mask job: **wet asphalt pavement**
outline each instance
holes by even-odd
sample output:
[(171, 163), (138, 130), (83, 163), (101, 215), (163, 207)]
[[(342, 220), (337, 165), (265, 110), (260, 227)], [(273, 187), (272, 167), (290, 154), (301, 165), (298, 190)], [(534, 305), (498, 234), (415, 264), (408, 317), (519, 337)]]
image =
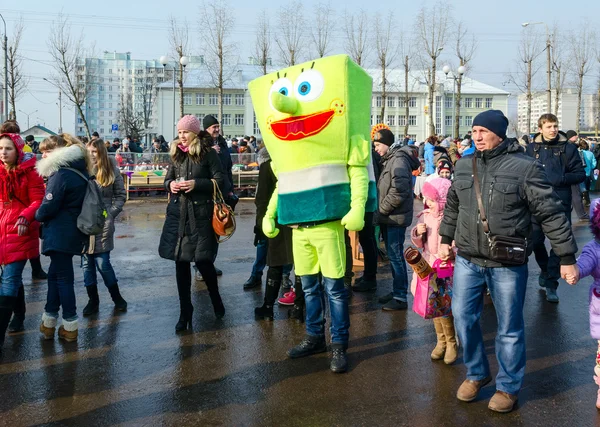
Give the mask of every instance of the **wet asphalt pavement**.
[[(224, 271), (219, 283), (227, 313), (224, 319), (216, 321), (205, 286), (199, 281), (193, 287), (194, 316), (193, 332), (176, 336), (174, 329), (179, 313), (174, 264), (158, 257), (157, 247), (164, 216), (164, 203), (142, 199), (128, 202), (117, 226), (115, 250), (111, 254), (123, 296), (130, 303), (127, 313), (115, 314), (107, 289), (100, 284), (101, 313), (88, 318), (80, 317), (79, 342), (43, 341), (38, 329), (45, 300), (46, 283), (31, 284), (29, 265), (24, 274), (27, 304), (25, 332), (7, 337), (0, 369), (0, 425), (101, 426), (107, 425), (280, 426), (388, 425), (393, 426), (592, 426), (600, 422), (595, 405), (597, 389), (592, 378), (597, 344), (589, 336), (587, 300), (590, 277), (576, 287), (560, 284), (560, 304), (549, 304), (537, 287), (538, 268), (531, 256), (526, 308), (527, 362), (525, 382), (516, 411), (502, 416), (487, 410), (487, 402), (495, 391), (493, 382), (483, 389), (478, 400), (468, 404), (457, 401), (454, 394), (466, 374), (461, 359), (452, 367), (428, 358), (435, 342), (434, 326), (411, 311), (382, 312), (376, 298), (391, 291), (390, 268), (382, 266), (377, 293), (355, 294), (351, 302), (351, 330), (348, 374), (331, 374), (327, 354), (296, 360), (286, 358), (286, 351), (303, 337), (303, 325), (287, 320), (287, 307), (276, 307), (275, 322), (255, 322), (252, 309), (262, 303), (263, 289), (243, 292), (242, 283), (248, 278), (254, 258), (253, 236), (254, 206), (251, 201), (238, 204), (238, 230), (232, 239), (221, 246), (216, 265)], [(494, 376), (497, 371), (494, 349), (496, 322), (493, 305), (486, 304), (482, 319), (485, 342)], [(76, 259), (76, 290), (79, 314), (87, 302), (79, 259)], [(585, 223), (574, 223), (580, 250), (591, 237)], [(42, 257), (43, 266), (47, 267), (49, 259)]]

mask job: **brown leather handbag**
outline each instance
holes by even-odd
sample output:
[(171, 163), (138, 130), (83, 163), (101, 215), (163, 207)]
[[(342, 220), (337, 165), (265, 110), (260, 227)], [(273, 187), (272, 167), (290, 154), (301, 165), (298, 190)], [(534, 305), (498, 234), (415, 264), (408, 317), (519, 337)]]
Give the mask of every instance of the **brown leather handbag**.
[[(228, 205), (225, 202), (216, 180), (212, 179), (213, 187), (213, 198), (214, 206), (212, 222), (212, 226), (216, 235), (217, 241), (220, 243), (227, 241), (234, 233), (236, 229), (236, 225), (235, 216), (232, 208)], [(222, 240), (221, 237), (225, 237)]]

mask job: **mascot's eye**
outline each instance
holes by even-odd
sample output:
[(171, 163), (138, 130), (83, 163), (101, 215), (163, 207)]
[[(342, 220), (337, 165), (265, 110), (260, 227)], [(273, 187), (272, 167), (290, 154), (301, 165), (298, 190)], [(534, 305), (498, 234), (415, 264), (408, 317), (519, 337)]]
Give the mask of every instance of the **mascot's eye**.
[(319, 71), (312, 69), (301, 73), (299, 77), (296, 79), (295, 88), (295, 93), (299, 101), (313, 101), (319, 98), (323, 91), (324, 87), (324, 81), (323, 77)]
[(269, 101), (271, 108), (275, 109), (272, 104), (271, 97), (273, 93), (277, 92), (285, 96), (290, 96), (293, 89), (292, 83), (289, 79), (284, 77), (285, 78), (281, 78), (274, 82), (270, 90), (269, 97)]

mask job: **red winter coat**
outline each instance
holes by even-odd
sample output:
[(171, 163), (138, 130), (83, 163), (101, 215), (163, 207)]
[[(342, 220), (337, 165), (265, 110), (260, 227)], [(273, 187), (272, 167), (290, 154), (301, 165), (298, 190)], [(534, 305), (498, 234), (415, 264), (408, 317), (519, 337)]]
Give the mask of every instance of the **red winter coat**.
[[(37, 257), (39, 256), (39, 224), (35, 219), (35, 214), (43, 199), (45, 191), (43, 179), (37, 172), (35, 168), (36, 160), (35, 155), (31, 156), (31, 153), (25, 153), (20, 164), (14, 169), (8, 171), (0, 161), (0, 266)], [(27, 235), (19, 236), (16, 224), (19, 217), (23, 217), (30, 223)]]

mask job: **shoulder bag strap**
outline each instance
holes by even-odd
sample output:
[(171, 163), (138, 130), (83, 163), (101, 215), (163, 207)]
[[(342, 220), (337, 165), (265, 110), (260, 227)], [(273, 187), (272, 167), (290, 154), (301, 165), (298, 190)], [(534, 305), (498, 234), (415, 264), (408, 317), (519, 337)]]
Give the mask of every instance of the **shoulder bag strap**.
[(89, 181), (89, 178), (85, 177), (79, 170), (72, 168), (65, 167), (64, 169), (69, 170), (76, 173), (78, 175), (87, 182)]
[(472, 159), (473, 171), (474, 183), (477, 201), (478, 202), (479, 214), (482, 224), (484, 233), (489, 236), (490, 231), (489, 226), (483, 204), (482, 200), (482, 196), (480, 184), (478, 176), (477, 165), (477, 161), (474, 155)]

